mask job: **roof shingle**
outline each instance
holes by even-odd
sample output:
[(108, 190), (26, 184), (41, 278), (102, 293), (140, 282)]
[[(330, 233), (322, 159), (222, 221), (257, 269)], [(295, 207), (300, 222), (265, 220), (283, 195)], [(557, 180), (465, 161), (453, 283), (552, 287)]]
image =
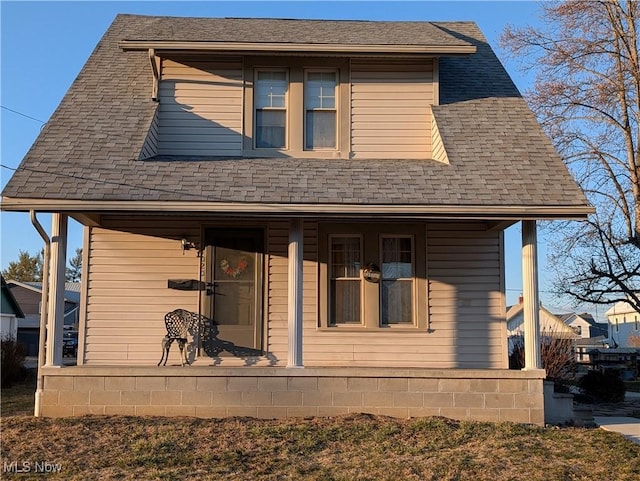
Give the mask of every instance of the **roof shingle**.
[[(111, 201), (196, 201), (254, 203), (433, 205), (476, 206), (560, 206), (584, 209), (587, 202), (476, 25), (469, 22), (375, 22), (233, 19), (196, 19), (119, 15), (106, 33), (3, 192), (5, 206), (13, 198), (33, 199)], [(437, 42), (475, 44), (478, 53), (469, 56), (440, 59), (440, 105), (432, 108), (451, 164), (425, 160), (398, 160), (188, 158), (158, 157), (146, 160), (137, 160), (157, 106), (150, 98), (151, 70), (146, 52), (122, 52), (117, 43), (124, 39), (218, 40), (365, 43), (392, 42), (402, 44)]]

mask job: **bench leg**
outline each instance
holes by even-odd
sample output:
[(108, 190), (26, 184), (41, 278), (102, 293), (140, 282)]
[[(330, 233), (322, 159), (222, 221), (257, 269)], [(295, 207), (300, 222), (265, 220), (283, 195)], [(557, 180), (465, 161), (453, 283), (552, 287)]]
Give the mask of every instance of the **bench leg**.
[(157, 365), (160, 366), (164, 359), (164, 364), (162, 365), (166, 365), (166, 361), (167, 362), (170, 349), (173, 339), (171, 339), (166, 336), (165, 336), (162, 341), (162, 356), (160, 360)]
[(185, 363), (188, 365), (190, 365), (189, 361), (188, 361), (185, 347), (187, 342), (187, 339), (181, 338), (179, 340), (178, 338), (178, 343), (180, 350), (182, 367)]

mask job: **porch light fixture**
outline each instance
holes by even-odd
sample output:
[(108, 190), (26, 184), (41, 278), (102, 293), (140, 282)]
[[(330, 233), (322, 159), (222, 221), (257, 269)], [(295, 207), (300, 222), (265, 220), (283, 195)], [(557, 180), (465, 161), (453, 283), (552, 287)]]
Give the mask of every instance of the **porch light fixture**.
[(191, 242), (188, 241), (186, 237), (182, 237), (181, 242), (181, 247), (183, 252), (195, 248), (195, 244)]

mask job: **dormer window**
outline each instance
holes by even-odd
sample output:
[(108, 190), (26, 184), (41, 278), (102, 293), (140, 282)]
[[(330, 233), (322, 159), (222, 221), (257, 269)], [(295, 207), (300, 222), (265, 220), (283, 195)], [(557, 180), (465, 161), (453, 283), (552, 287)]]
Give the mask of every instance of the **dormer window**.
[(305, 150), (336, 149), (337, 123), (336, 96), (337, 84), (337, 71), (306, 71), (304, 93), (305, 115)]
[(255, 140), (256, 148), (273, 148), (282, 149), (286, 148), (286, 137), (287, 101), (288, 83), (287, 72), (283, 70), (274, 71), (266, 70), (257, 70), (256, 74), (255, 87)]

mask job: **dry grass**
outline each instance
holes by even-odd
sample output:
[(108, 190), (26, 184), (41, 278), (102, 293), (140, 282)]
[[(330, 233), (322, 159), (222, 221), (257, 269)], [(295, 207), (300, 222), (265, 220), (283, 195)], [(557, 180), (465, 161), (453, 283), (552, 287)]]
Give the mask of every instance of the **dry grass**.
[(399, 420), (378, 416), (360, 415), (280, 421), (258, 420), (245, 418), (213, 419), (100, 416), (60, 419), (34, 418), (27, 415), (8, 415), (4, 410), (5, 394), (3, 390), (1, 470), (10, 462), (30, 462), (32, 472), (27, 474), (2, 473), (2, 479), (44, 479), (32, 471), (36, 462), (60, 464), (62, 473), (46, 475), (46, 479), (83, 480), (175, 480), (183, 479), (226, 480), (481, 480), (501, 481), (600, 480), (616, 481), (640, 479), (640, 447), (616, 434), (597, 429), (549, 429), (505, 423), (456, 422), (442, 418)]

